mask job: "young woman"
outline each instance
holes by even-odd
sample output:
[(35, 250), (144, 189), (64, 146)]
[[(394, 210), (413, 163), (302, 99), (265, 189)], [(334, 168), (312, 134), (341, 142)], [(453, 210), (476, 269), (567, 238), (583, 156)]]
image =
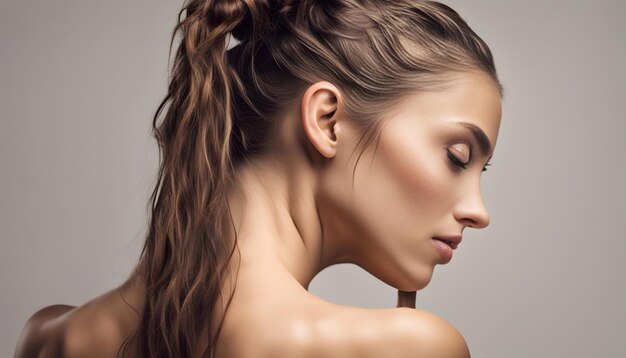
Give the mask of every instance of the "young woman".
[[(495, 149), (501, 117), (502, 90), (489, 48), (454, 10), (437, 2), (409, 0), (245, 1), (190, 0), (184, 6), (173, 34), (181, 35), (167, 95), (155, 113), (152, 126), (161, 151), (161, 165), (151, 198), (149, 230), (137, 267), (124, 284), (78, 307), (54, 304), (37, 312), (27, 321), (16, 350), (16, 357), (106, 357), (117, 356), (160, 357), (470, 357), (469, 349), (461, 334), (445, 320), (415, 307), (415, 292), (430, 283), (435, 265), (449, 263), (466, 227), (485, 228), (490, 222), (480, 194), (480, 177)], [(333, 304), (308, 293), (308, 284), (319, 271), (335, 263), (354, 263), (398, 290), (398, 308), (368, 309)], [(229, 35), (241, 42), (229, 49)]]

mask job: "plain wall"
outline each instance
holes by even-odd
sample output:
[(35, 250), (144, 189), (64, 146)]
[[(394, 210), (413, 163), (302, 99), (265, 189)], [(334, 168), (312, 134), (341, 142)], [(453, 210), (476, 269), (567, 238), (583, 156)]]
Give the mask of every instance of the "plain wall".
[[(418, 293), (417, 306), (443, 316), (463, 333), (474, 357), (626, 357), (626, 293), (625, 200), (626, 4), (622, 1), (539, 1), (457, 0), (444, 2), (456, 9), (491, 47), (505, 92), (502, 123), (492, 166), (482, 175), (481, 186), (492, 224), (485, 230), (466, 230), (463, 243), (449, 264), (436, 267), (431, 284)], [(11, 356), (25, 320), (40, 307), (58, 303), (79, 305), (121, 283), (134, 266), (145, 234), (147, 199), (156, 177), (158, 158), (156, 143), (150, 136), (151, 118), (166, 90), (169, 37), (182, 3), (173, 0), (97, 1), (1, 0), (0, 13), (0, 356)], [(338, 265), (325, 270), (312, 282), (311, 291), (333, 302), (368, 307), (395, 307), (396, 291), (354, 265)]]

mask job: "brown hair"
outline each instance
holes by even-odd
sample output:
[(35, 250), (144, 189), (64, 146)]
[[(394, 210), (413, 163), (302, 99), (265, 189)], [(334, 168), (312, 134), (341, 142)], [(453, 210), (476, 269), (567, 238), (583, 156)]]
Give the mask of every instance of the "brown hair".
[[(281, 109), (301, 95), (313, 83), (323, 80), (333, 83), (344, 95), (346, 114), (361, 131), (360, 149), (364, 148), (377, 138), (384, 117), (402, 97), (412, 92), (439, 88), (448, 84), (454, 75), (466, 71), (482, 71), (490, 76), (503, 96), (489, 47), (452, 8), (434, 1), (330, 0), (240, 1), (188, 0), (183, 6), (172, 34), (170, 49), (177, 33), (181, 37), (172, 70), (167, 94), (154, 115), (152, 127), (161, 152), (158, 178), (149, 202), (149, 228), (137, 269), (146, 287), (145, 307), (135, 336), (146, 357), (212, 357), (222, 324), (213, 332), (207, 324), (222, 293), (226, 265), (232, 257), (237, 241), (226, 242), (224, 232), (229, 213), (226, 191), (235, 182), (232, 174), (236, 166), (261, 154), (277, 123)], [(229, 34), (241, 42), (229, 50)], [(164, 119), (157, 123), (166, 107)]]

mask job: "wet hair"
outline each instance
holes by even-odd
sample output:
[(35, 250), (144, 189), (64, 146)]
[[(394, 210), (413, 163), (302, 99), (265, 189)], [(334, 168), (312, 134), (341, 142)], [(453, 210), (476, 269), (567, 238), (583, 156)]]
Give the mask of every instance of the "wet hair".
[[(150, 197), (148, 231), (136, 270), (146, 287), (144, 308), (136, 332), (121, 345), (118, 355), (130, 340), (135, 338), (145, 357), (212, 357), (222, 326), (223, 316), (214, 330), (209, 323), (220, 300), (227, 267), (237, 245), (236, 238), (227, 242), (225, 232), (230, 212), (226, 198), (227, 189), (236, 183), (233, 173), (237, 166), (262, 154), (278, 123), (281, 111), (294, 101), (298, 101), (309, 86), (319, 81), (329, 81), (341, 91), (345, 106), (345, 114), (361, 135), (357, 147), (363, 150), (376, 139), (386, 116), (403, 97), (414, 92), (438, 89), (449, 85), (455, 76), (465, 72), (482, 72), (490, 77), (502, 96), (503, 92), (489, 47), (452, 8), (434, 1), (378, 0), (226, 1), (189, 0), (182, 6), (170, 43), (170, 55), (176, 35), (180, 38), (169, 81), (168, 92), (153, 116), (152, 129), (159, 146), (160, 162), (157, 181)], [(228, 296), (228, 309), (233, 293)]]

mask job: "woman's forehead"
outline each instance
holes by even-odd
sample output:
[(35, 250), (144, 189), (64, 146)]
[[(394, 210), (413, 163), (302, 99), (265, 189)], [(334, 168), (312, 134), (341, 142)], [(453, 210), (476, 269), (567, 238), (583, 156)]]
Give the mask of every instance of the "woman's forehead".
[(502, 112), (501, 97), (497, 86), (490, 77), (482, 73), (469, 72), (456, 76), (446, 88), (433, 91), (419, 91), (405, 97), (390, 120), (408, 130), (413, 127), (417, 130), (428, 127), (439, 128), (443, 126), (464, 128), (469, 130), (480, 138), (480, 142), (484, 143), (484, 149), (494, 150), (499, 130)]

